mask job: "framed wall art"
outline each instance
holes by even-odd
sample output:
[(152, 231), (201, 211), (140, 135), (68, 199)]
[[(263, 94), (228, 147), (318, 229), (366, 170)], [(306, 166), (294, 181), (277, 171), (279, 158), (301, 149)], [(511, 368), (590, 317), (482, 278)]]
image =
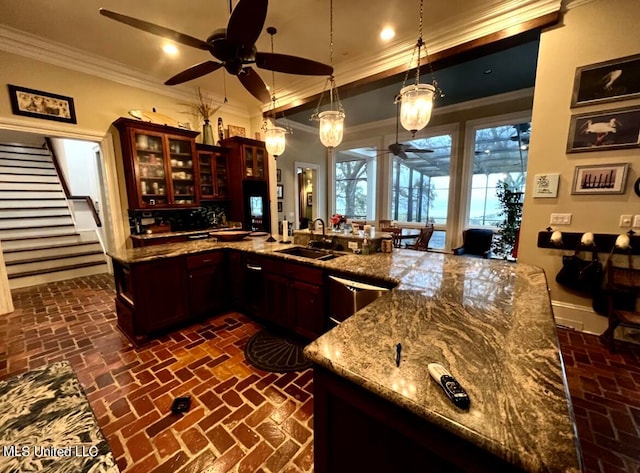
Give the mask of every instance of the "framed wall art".
[(534, 181), (533, 198), (553, 198), (557, 197), (560, 173), (548, 173), (546, 174), (536, 174), (534, 177)]
[(640, 54), (629, 56), (576, 68), (571, 107), (581, 106), (640, 97)]
[(11, 105), (13, 114), (75, 124), (77, 123), (73, 98), (64, 96), (8, 84)]
[(277, 185), (277, 198), (279, 199), (283, 199), (283, 185)]
[(276, 172), (276, 176), (278, 184), (280, 181), (281, 183), (281, 177), (282, 179), (281, 173), (281, 169), (277, 169)]
[(279, 213), (283, 212), (283, 202), (279, 201), (277, 203), (277, 212)]
[(620, 163), (618, 164), (590, 165), (576, 166), (574, 176), (572, 191), (571, 193), (575, 195), (584, 194), (624, 194), (629, 163)]
[(313, 195), (310, 191), (308, 194), (307, 192), (307, 206), (312, 206), (313, 204)]
[(244, 127), (229, 125), (228, 128), (228, 137), (230, 138), (234, 136), (246, 137), (246, 131)]
[(638, 147), (640, 143), (640, 107), (626, 107), (628, 108), (614, 109), (571, 116), (570, 127), (567, 148), (567, 153)]

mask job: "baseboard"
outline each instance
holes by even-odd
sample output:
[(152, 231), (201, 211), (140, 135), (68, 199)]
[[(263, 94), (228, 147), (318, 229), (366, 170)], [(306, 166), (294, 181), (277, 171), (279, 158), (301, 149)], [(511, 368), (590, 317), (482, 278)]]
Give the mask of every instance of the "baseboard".
[(607, 318), (598, 314), (589, 306), (584, 306), (558, 301), (552, 301), (552, 305), (556, 324), (574, 329), (582, 332), (599, 335), (608, 327)]

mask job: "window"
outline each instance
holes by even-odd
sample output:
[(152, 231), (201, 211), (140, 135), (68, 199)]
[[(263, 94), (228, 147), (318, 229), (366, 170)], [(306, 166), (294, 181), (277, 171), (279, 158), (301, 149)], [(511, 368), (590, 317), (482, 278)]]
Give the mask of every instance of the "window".
[[(406, 157), (394, 156), (393, 163), (391, 193), (391, 218), (402, 223), (433, 223), (437, 225), (446, 225), (448, 212), (449, 180), (452, 139), (451, 135), (441, 135), (427, 138), (415, 139), (404, 143), (415, 149), (426, 149), (432, 151), (423, 153), (405, 152)], [(445, 248), (445, 231), (436, 230), (430, 241), (430, 247), (437, 248)]]
[(367, 155), (372, 149), (359, 148), (340, 152), (336, 158), (335, 169), (335, 212), (350, 219), (363, 220), (375, 218), (375, 158)]
[(530, 129), (530, 122), (523, 122), (514, 124), (475, 129), (473, 169), (468, 221), (469, 226), (496, 226), (503, 221), (502, 211), (496, 191), (500, 182), (506, 183), (511, 192), (524, 192), (525, 185)]

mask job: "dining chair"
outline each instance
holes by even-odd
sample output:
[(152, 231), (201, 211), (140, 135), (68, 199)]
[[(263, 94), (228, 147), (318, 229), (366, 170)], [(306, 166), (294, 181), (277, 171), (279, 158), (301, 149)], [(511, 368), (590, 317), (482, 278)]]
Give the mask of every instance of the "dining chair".
[(414, 244), (406, 244), (404, 248), (412, 249), (420, 251), (428, 251), (428, 244), (434, 232), (434, 224), (427, 224), (426, 226), (420, 229), (420, 232)]
[(491, 248), (494, 232), (490, 229), (480, 229), (472, 228), (463, 231), (463, 245), (453, 249), (453, 254), (458, 255), (472, 256), (485, 258), (489, 258), (491, 254)]
[(402, 229), (398, 227), (393, 227), (385, 226), (387, 227), (382, 227), (380, 230), (381, 232), (390, 233), (392, 237), (392, 243), (395, 248), (400, 248), (401, 244), (401, 240), (400, 236), (401, 236)]

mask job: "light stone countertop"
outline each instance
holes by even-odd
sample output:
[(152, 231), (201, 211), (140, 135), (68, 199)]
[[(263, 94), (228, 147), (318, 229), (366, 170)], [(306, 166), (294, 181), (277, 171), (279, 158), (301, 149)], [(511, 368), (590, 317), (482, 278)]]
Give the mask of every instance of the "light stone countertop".
[[(322, 262), (276, 253), (283, 258), (333, 270), (399, 282), (398, 286), (307, 346), (305, 352), (312, 361), (399, 406), (530, 472), (576, 472), (582, 469), (580, 451), (544, 272), (536, 266), (409, 250), (394, 250), (392, 254), (349, 255)], [(269, 255), (290, 245), (266, 243), (263, 236), (229, 244), (204, 240), (124, 250), (109, 255), (123, 263), (133, 263), (224, 248)], [(431, 362), (441, 363), (457, 378), (470, 395), (471, 405), (468, 411), (457, 409), (429, 376), (426, 365)], [(395, 364), (395, 345), (402, 342), (402, 359), (399, 369)]]

